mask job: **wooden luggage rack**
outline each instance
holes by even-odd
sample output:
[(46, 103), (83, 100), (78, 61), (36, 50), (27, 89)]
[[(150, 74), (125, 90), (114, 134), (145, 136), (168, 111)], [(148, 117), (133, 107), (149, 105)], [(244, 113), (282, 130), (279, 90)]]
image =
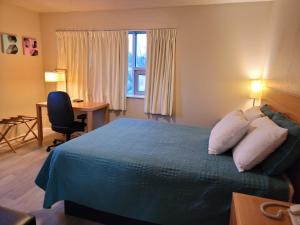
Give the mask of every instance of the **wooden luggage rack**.
[[(4, 144), (7, 144), (12, 151), (16, 153), (15, 149), (10, 142), (15, 141), (21, 139), (22, 143), (30, 141), (34, 139), (39, 139), (33, 130), (37, 123), (37, 118), (35, 117), (26, 116), (22, 115), (18, 115), (17, 117), (12, 117), (8, 119), (4, 119), (0, 120), (0, 126), (1, 124), (4, 128), (3, 132), (0, 131), (0, 146)], [(10, 130), (14, 127), (21, 125), (22, 124), (24, 124), (28, 129), (28, 131), (23, 135), (14, 138), (8, 139), (7, 136)], [(26, 139), (30, 133), (34, 135), (33, 136), (32, 138)]]

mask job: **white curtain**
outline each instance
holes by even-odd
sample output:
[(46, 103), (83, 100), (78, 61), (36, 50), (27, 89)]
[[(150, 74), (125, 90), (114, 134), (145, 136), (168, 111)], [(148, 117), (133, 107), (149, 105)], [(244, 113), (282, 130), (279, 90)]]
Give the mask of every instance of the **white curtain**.
[(88, 84), (89, 88), (88, 94), (89, 98), (93, 101), (110, 103), (110, 108), (116, 110), (126, 110), (126, 98), (128, 65), (127, 61), (128, 55), (128, 35), (127, 31), (93, 31), (89, 33), (90, 52), (89, 57), (89, 80)]
[(88, 85), (88, 54), (89, 50), (88, 37), (88, 32), (75, 31), (70, 32), (61, 32), (56, 32), (57, 40), (57, 69), (67, 69), (67, 80), (68, 92), (71, 98), (79, 98), (85, 100), (89, 100), (87, 95)]
[(155, 30), (151, 30), (147, 32), (147, 64), (146, 79), (145, 102), (144, 109), (145, 107), (145, 113), (167, 115), (172, 116), (173, 112), (174, 94), (175, 72), (175, 60), (176, 38), (176, 29), (157, 29)]
[(110, 104), (110, 109), (117, 110), (126, 110), (127, 73), (128, 35), (127, 31), (96, 31), (80, 32), (74, 31), (68, 32), (63, 31), (57, 33), (58, 59), (58, 68), (63, 68), (67, 69), (68, 80), (68, 92), (72, 98), (79, 98), (90, 101), (99, 102), (106, 102)]

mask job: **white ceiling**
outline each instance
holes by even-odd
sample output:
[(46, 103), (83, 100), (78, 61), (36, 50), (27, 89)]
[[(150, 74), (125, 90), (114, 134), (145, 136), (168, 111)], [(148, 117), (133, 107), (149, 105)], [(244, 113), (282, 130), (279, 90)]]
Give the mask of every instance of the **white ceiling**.
[(82, 11), (105, 10), (135, 9), (142, 8), (170, 7), (177, 6), (197, 5), (218, 4), (230, 3), (247, 2), (252, 2), (273, 1), (271, 0), (2, 0), (5, 2), (20, 6), (34, 11), (41, 12), (59, 12)]

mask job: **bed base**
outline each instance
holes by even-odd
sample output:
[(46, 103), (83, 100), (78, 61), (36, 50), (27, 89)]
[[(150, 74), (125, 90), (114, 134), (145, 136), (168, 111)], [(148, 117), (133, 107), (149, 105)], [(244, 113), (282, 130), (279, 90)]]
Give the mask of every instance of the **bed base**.
[(69, 201), (64, 201), (65, 214), (68, 215), (77, 217), (93, 221), (107, 225), (117, 225), (115, 224), (122, 225), (159, 225), (157, 224), (131, 219), (113, 214), (100, 211)]

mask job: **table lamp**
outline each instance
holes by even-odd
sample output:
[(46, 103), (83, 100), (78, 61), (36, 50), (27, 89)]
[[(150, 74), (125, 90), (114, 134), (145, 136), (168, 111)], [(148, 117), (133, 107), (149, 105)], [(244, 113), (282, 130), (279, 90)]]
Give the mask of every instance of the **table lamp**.
[(256, 99), (261, 99), (262, 93), (263, 83), (262, 85), (262, 80), (256, 79), (255, 80), (251, 80), (250, 91), (250, 96), (249, 96), (252, 100), (253, 98), (253, 106), (254, 108), (255, 104)]
[(46, 71), (45, 74), (45, 82), (52, 82), (56, 83), (56, 91), (62, 91), (66, 92), (67, 91), (66, 80), (66, 74), (64, 70), (57, 70), (55, 71)]

